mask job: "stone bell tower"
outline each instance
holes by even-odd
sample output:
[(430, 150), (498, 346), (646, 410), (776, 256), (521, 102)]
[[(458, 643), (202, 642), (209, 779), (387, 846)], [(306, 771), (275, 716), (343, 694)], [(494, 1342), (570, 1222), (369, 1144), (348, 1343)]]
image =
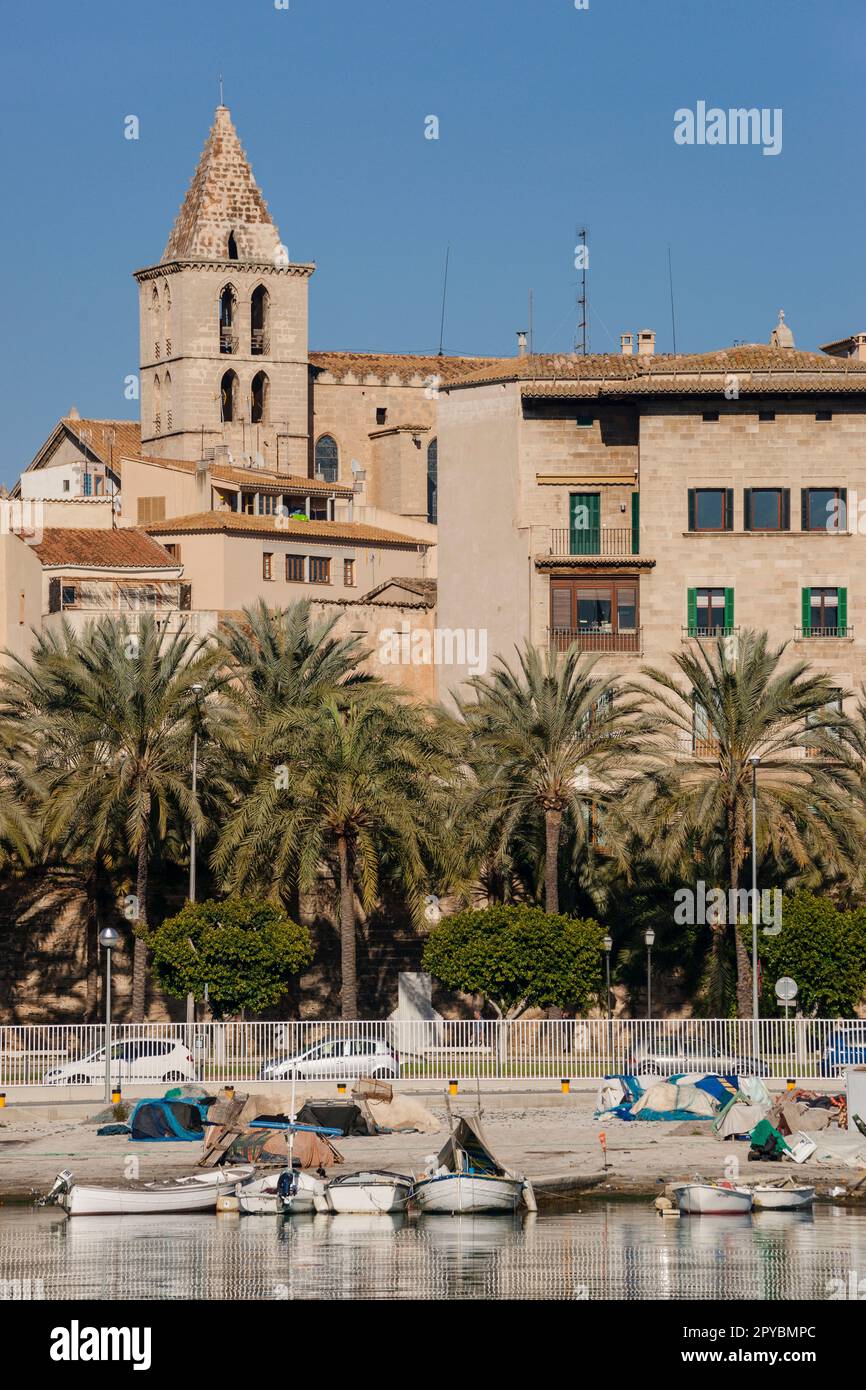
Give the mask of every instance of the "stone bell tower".
[(308, 467), (308, 281), (314, 266), (291, 263), (244, 152), (227, 107), (220, 105), (195, 173), (159, 264), (135, 272), (140, 303), (141, 452), (164, 458), (199, 459), (203, 449), (226, 443), (236, 464), (307, 476)]

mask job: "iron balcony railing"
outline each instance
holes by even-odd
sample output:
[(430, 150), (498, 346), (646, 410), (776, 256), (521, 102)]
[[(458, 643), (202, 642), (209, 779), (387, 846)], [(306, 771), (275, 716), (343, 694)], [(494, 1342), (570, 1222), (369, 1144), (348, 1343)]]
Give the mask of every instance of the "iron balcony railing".
[(740, 630), (738, 626), (727, 626), (722, 624), (705, 627), (693, 625), (683, 625), (682, 634), (684, 638), (713, 640), (718, 637), (725, 637), (738, 635)]
[(253, 329), (251, 333), (251, 351), (252, 355), (269, 355), (270, 351), (269, 334), (263, 329)]
[(642, 629), (638, 628), (628, 631), (614, 631), (591, 627), (582, 627), (578, 629), (566, 628), (548, 628), (551, 648), (559, 652), (563, 652), (573, 645), (584, 651), (619, 653), (640, 653), (642, 649)]
[(220, 326), (220, 351), (223, 353), (234, 354), (237, 350), (237, 336), (233, 330), (229, 327)]
[(551, 529), (550, 554), (556, 556), (593, 555), (621, 557), (639, 554), (638, 534), (636, 528), (627, 526), (621, 527), (555, 528)]
[(814, 626), (794, 628), (795, 640), (805, 640), (827, 638), (853, 638), (854, 630), (852, 626)]

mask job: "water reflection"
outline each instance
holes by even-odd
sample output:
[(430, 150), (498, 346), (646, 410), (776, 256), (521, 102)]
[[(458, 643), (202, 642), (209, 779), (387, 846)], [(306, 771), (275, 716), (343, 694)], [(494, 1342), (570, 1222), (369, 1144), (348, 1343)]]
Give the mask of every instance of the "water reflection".
[(608, 1203), (570, 1212), (485, 1216), (297, 1216), (283, 1223), (272, 1217), (66, 1218), (54, 1212), (8, 1209), (0, 1215), (0, 1281), (28, 1280), (48, 1298), (145, 1299), (343, 1299), (347, 1298), (506, 1299), (777, 1299), (826, 1298), (833, 1279), (847, 1280), (852, 1268), (866, 1272), (866, 1214), (823, 1207), (812, 1213), (757, 1213), (753, 1216), (662, 1219), (644, 1205)]

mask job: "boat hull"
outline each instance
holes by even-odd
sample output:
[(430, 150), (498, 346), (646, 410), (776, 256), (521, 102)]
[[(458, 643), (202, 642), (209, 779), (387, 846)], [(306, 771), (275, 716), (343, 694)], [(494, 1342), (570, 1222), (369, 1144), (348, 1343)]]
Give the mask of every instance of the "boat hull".
[(680, 1185), (672, 1188), (674, 1198), (681, 1213), (701, 1215), (741, 1215), (749, 1213), (753, 1206), (753, 1195), (749, 1189), (710, 1184), (693, 1183)]
[(796, 1211), (808, 1209), (812, 1206), (816, 1193), (813, 1187), (806, 1186), (794, 1188), (780, 1188), (756, 1186), (752, 1189), (755, 1209), (781, 1211)]
[(237, 1193), (240, 1214), (245, 1215), (267, 1214), (272, 1215), (314, 1211), (314, 1201), (316, 1194), (324, 1191), (325, 1183), (304, 1172), (294, 1173), (294, 1191), (285, 1196), (280, 1193), (279, 1186), (282, 1173), (278, 1172), (240, 1184)]
[(68, 1216), (135, 1215), (155, 1215), (215, 1211), (219, 1197), (235, 1193), (238, 1186), (253, 1170), (246, 1168), (233, 1171), (221, 1170), (164, 1183), (122, 1187), (104, 1187), (73, 1183), (68, 1190), (58, 1195), (57, 1201)]
[(513, 1213), (521, 1202), (523, 1191), (523, 1180), (518, 1178), (457, 1173), (429, 1177), (416, 1183), (413, 1193), (413, 1199), (420, 1211), (427, 1213), (457, 1214), (467, 1212), (490, 1213), (502, 1212)]
[(392, 1178), (353, 1182), (338, 1179), (324, 1186), (324, 1190), (314, 1196), (315, 1210), (320, 1213), (372, 1215), (400, 1212), (406, 1210), (412, 1190), (412, 1182), (396, 1176)]

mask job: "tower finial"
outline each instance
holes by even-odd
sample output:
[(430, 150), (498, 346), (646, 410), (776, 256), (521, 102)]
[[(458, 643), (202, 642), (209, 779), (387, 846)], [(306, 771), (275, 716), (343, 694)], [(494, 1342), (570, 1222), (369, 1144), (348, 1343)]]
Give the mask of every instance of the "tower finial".
[(223, 76), (221, 72), (219, 74), (219, 104), (221, 107), (224, 105), (223, 86)]

